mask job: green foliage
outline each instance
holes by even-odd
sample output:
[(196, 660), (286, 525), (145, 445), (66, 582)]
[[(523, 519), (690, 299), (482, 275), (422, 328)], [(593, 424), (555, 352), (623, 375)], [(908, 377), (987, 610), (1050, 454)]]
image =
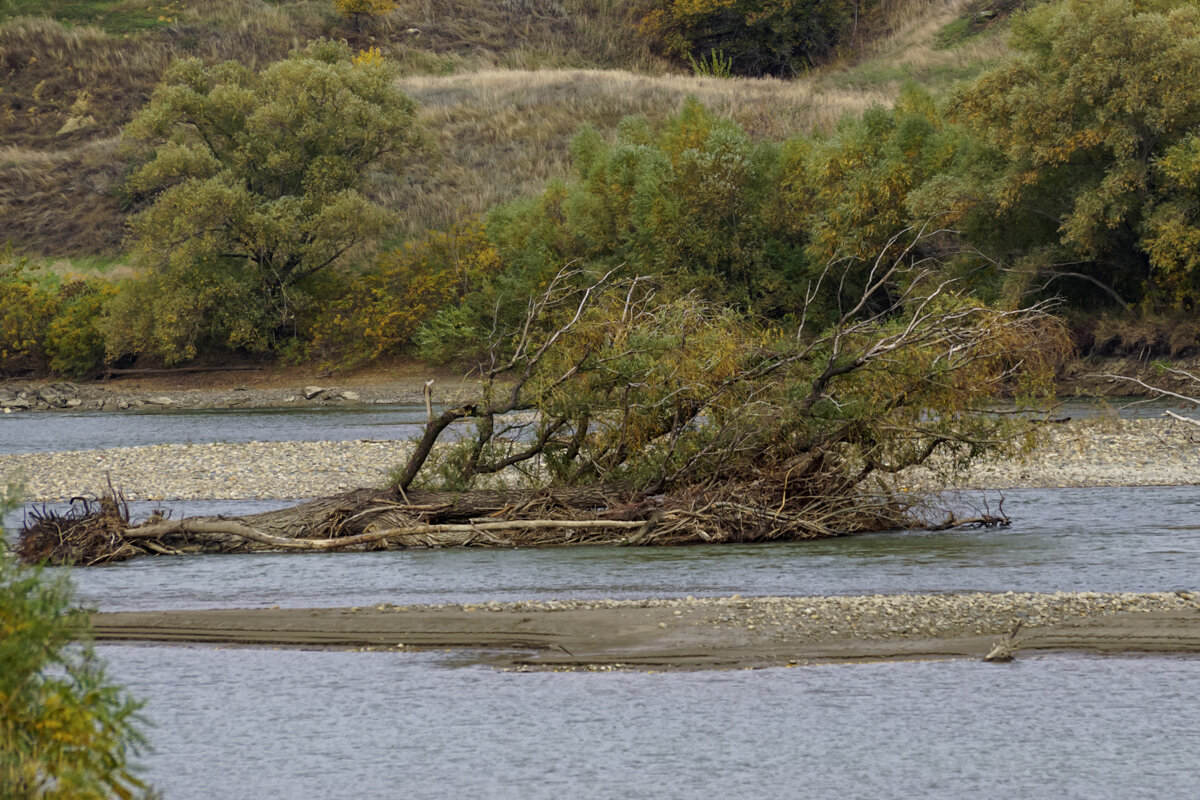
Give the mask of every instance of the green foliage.
[(1193, 1), (1069, 0), (1038, 7), (1014, 20), (1011, 46), (1018, 55), (958, 94), (953, 107), (956, 118), (975, 129), (1006, 158), (1007, 165), (997, 179), (982, 188), (1001, 221), (991, 245), (998, 250), (1022, 250), (1029, 255), (1021, 267), (1032, 278), (1073, 278), (1055, 285), (1081, 301), (1095, 302), (1113, 294), (1127, 301), (1190, 307), (1197, 299), (1196, 260), (1188, 258), (1195, 212), (1191, 138), (1200, 124), (1200, 97), (1194, 90), (1200, 77), (1200, 12)]
[(700, 54), (722, 52), (727, 57), (731, 73), (754, 76), (771, 75), (789, 77), (804, 71), (831, 57), (847, 39), (857, 23), (859, 16), (871, 5), (850, 0), (655, 0), (640, 22), (640, 30), (660, 44), (667, 53), (689, 60)]
[(6, 553), (0, 552), (0, 797), (13, 800), (105, 800), (116, 797), (125, 800), (143, 792), (145, 785), (137, 778), (129, 760), (144, 744), (137, 712), (141, 705), (108, 681), (101, 664), (90, 647), (77, 641), (87, 630), (86, 613), (71, 606), (71, 587), (64, 577), (52, 578), (40, 570), (21, 567)]
[[(876, 471), (894, 471), (942, 449), (954, 467), (995, 448), (1013, 431), (1014, 420), (987, 411), (1002, 390), (1044, 395), (1052, 389), (1053, 368), (1069, 345), (1062, 325), (1039, 310), (998, 312), (936, 280), (934, 271), (897, 259), (881, 267), (882, 284), (863, 289), (862, 305), (884, 306), (878, 314), (848, 314), (815, 330), (770, 325), (723, 305), (663, 292), (662, 278), (615, 279), (586, 270), (561, 270), (530, 303), (518, 325), (497, 325), (481, 398), (441, 420), (475, 418), (475, 432), (433, 454), (421, 472), (408, 465), (392, 477), (399, 483), (416, 476), (423, 483), (458, 489), (488, 487), (502, 468), (518, 467), (533, 484), (622, 486), (636, 494), (732, 482), (773, 481), (803, 474), (796, 460), (808, 456), (825, 465), (831, 497), (848, 490)], [(907, 297), (888, 299), (885, 285), (894, 282), (909, 286)]]
[(396, 2), (392, 0), (332, 0), (332, 4), (339, 13), (345, 17), (351, 17), (359, 15), (375, 16), (389, 13), (396, 9)]
[(32, 278), (25, 259), (15, 259), (10, 252), (0, 256), (0, 368), (7, 372), (19, 372), (36, 368), (44, 361), (43, 342), (45, 328), (54, 315), (56, 304), (55, 294)]
[(0, 22), (5, 18), (32, 15), (47, 16), (69, 25), (94, 26), (113, 34), (135, 33), (176, 23), (184, 5), (183, 0), (164, 0), (160, 3), (135, 4), (125, 0), (5, 0), (0, 6)]
[(0, 255), (0, 370), (13, 373), (48, 370), (75, 378), (93, 371), (103, 363), (105, 352), (104, 341), (98, 327), (102, 312), (116, 291), (109, 283), (95, 278), (71, 280), (54, 288), (33, 274), (26, 261), (8, 255)]
[(350, 251), (376, 240), (388, 227), (392, 216), (365, 196), (368, 170), (396, 167), (414, 143), (415, 105), (394, 86), (395, 69), (372, 49), (354, 58), (346, 44), (318, 41), (257, 73), (233, 61), (206, 68), (197, 58), (178, 62), (168, 70), (150, 103), (126, 128), (126, 141), (150, 145), (148, 156), (130, 175), (129, 189), (154, 201), (131, 222), (136, 250), (155, 273), (140, 295), (163, 298), (155, 305), (129, 301), (109, 321), (114, 346), (143, 348), (171, 363), (192, 358), (200, 344), (256, 352), (273, 349), (297, 331), (297, 312), (307, 304), (306, 280), (340, 263)]
[[(820, 283), (829, 310), (838, 307), (838, 295), (857, 294), (879, 255), (902, 249), (920, 235), (924, 237), (912, 257), (946, 253), (947, 247), (958, 247), (952, 234), (928, 237), (929, 230), (953, 229), (968, 222), (977, 201), (971, 191), (976, 183), (968, 178), (986, 167), (985, 153), (962, 128), (947, 123), (935, 98), (915, 87), (906, 88), (893, 108), (872, 107), (858, 120), (848, 120), (826, 139), (794, 138), (785, 146), (772, 213), (796, 238), (804, 241), (808, 280), (815, 282), (833, 261), (848, 265), (841, 281)], [(976, 275), (976, 290), (987, 288)]]
[[(440, 309), (447, 314), (453, 313), (464, 298), (476, 291), (501, 268), (498, 252), (486, 239), (480, 222), (459, 224), (444, 232), (432, 232), (421, 240), (380, 255), (373, 269), (356, 277), (343, 295), (323, 309), (311, 332), (313, 351), (328, 363), (350, 366), (384, 357), (397, 355), (411, 343), (419, 325)], [(432, 360), (441, 360), (438, 349), (447, 347), (444, 320), (436, 325), (437, 341), (428, 343)]]
[(689, 52), (686, 57), (695, 75), (703, 77), (730, 78), (733, 74), (732, 65), (732, 58), (725, 55), (722, 51), (710, 50), (707, 56), (702, 54), (698, 59)]
[(103, 280), (90, 279), (73, 281), (64, 285), (59, 291), (57, 312), (46, 327), (44, 347), (50, 371), (59, 375), (79, 377), (94, 371), (104, 363), (106, 348), (104, 337), (98, 327), (103, 313), (118, 291), (113, 285)]
[(640, 274), (672, 275), (674, 292), (698, 291), (708, 299), (726, 301), (772, 315), (793, 302), (795, 290), (787, 278), (791, 266), (786, 246), (772, 246), (774, 234), (763, 214), (763, 206), (774, 191), (774, 173), (778, 160), (778, 147), (752, 142), (738, 125), (707, 110), (692, 98), (656, 132), (642, 117), (623, 120), (614, 143), (607, 142), (593, 129), (584, 129), (572, 143), (574, 182), (552, 186), (537, 203), (518, 204), (491, 214), (488, 232), (515, 273), (525, 275), (526, 286), (537, 286), (566, 263), (577, 259), (596, 264), (625, 264)]
[(935, 47), (943, 49), (954, 47), (975, 37), (994, 26), (1002, 24), (1017, 10), (1025, 4), (1026, 0), (972, 0), (961, 13), (959, 17), (944, 26), (935, 36)]

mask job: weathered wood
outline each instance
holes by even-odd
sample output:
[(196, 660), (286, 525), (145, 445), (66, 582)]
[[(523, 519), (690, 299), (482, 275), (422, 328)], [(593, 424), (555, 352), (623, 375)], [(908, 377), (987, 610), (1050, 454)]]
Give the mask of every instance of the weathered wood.
[(295, 539), (271, 535), (234, 520), (193, 518), (129, 528), (122, 533), (129, 540), (159, 540), (172, 535), (201, 534), (217, 534), (233, 536), (282, 550), (323, 551), (343, 549), (381, 542), (390, 542), (408, 546), (446, 546), (463, 545), (471, 537), (481, 532), (504, 531), (605, 529), (614, 530), (645, 527), (647, 523), (641, 520), (626, 521), (614, 520), (516, 520), (459, 524), (430, 524), (387, 529), (350, 536), (327, 539)]

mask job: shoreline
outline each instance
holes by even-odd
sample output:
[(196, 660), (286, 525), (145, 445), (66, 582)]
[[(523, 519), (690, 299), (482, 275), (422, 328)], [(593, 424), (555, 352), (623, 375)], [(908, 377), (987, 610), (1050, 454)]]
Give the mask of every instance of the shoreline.
[(104, 411), (260, 409), (285, 408), (313, 408), (349, 405), (423, 405), (425, 382), (433, 379), (438, 402), (449, 403), (464, 401), (477, 395), (479, 382), (456, 371), (416, 364), (400, 364), (331, 375), (306, 368), (266, 367), (262, 369), (125, 377), (113, 380), (82, 382), (39, 380), (0, 380), (0, 414)]
[[(46, 377), (0, 379), (0, 413), (55, 411), (123, 410), (160, 407), (197, 410), (239, 408), (316, 407), (351, 403), (374, 404), (422, 404), (425, 381), (433, 379), (441, 402), (467, 401), (476, 396), (479, 380), (451, 368), (430, 366), (417, 360), (400, 360), (345, 370), (321, 369), (311, 364), (291, 366), (272, 364), (151, 370), (101, 379), (68, 381)], [(1129, 356), (1083, 356), (1061, 365), (1056, 388), (1061, 398), (1084, 396), (1100, 398), (1112, 395), (1152, 397), (1153, 393), (1133, 382), (1116, 379), (1111, 375), (1126, 375), (1185, 394), (1195, 386), (1179, 375), (1160, 374), (1150, 360)], [(1173, 368), (1200, 373), (1200, 357), (1167, 359)]]
[(683, 600), (526, 602), (407, 607), (382, 604), (370, 608), (260, 609), (93, 613), (93, 635), (97, 642), (394, 651), (455, 650), (468, 652), (470, 662), (508, 669), (637, 670), (740, 669), (826, 663), (898, 661), (922, 659), (982, 659), (1020, 618), (1025, 624), (1016, 639), (1016, 658), (1033, 653), (1143, 654), (1200, 654), (1200, 593), (1103, 594), (1095, 593), (1007, 594), (898, 595), (687, 599)]

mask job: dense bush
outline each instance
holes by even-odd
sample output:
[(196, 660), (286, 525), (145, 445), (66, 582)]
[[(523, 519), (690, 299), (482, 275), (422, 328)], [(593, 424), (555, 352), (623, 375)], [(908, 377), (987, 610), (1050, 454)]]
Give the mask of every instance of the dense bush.
[[(962, 255), (970, 248), (962, 236), (970, 232), (978, 202), (972, 192), (979, 173), (987, 174), (992, 165), (987, 153), (960, 127), (946, 122), (937, 99), (911, 86), (890, 110), (876, 106), (857, 119), (848, 119), (827, 137), (796, 137), (785, 144), (773, 205), (768, 211), (795, 240), (804, 241), (805, 282), (819, 283), (826, 310), (836, 309), (844, 297), (858, 293), (880, 254), (892, 254), (911, 247), (911, 260), (937, 255), (946, 269), (978, 267), (979, 260)], [(976, 271), (969, 284), (976, 293), (990, 294), (992, 281)], [(819, 279), (834, 262), (849, 266), (838, 282)]]
[(23, 260), (0, 254), (0, 372), (11, 373), (50, 371), (73, 378), (84, 375), (100, 367), (105, 357), (105, 343), (98, 326), (105, 304), (115, 295), (115, 288), (101, 279), (76, 279), (67, 281), (56, 290), (33, 274)]
[(537, 282), (574, 258), (609, 267), (624, 263), (631, 272), (669, 276), (676, 292), (697, 291), (706, 297), (772, 315), (790, 305), (795, 286), (791, 251), (763, 210), (775, 191), (779, 149), (772, 143), (753, 143), (736, 123), (717, 116), (691, 99), (656, 131), (642, 117), (623, 119), (614, 142), (608, 142), (596, 130), (587, 128), (572, 141), (573, 181), (553, 187), (537, 202), (520, 204), (493, 212), (488, 229), (505, 261)]
[[(496, 248), (485, 239), (480, 222), (459, 224), (444, 232), (432, 232), (423, 239), (380, 255), (374, 268), (356, 277), (347, 288), (345, 294), (325, 307), (314, 323), (311, 332), (312, 349), (315, 355), (332, 364), (348, 366), (399, 354), (411, 344), (419, 325), (440, 309), (449, 306), (449, 311), (499, 271), (500, 261)], [(432, 353), (449, 343), (442, 336), (428, 343)]]
[(1071, 0), (1037, 7), (1015, 20), (1010, 44), (1016, 55), (957, 95), (951, 110), (1004, 157), (1005, 165), (995, 180), (980, 186), (981, 201), (999, 218), (985, 244), (995, 253), (1023, 253), (1015, 266), (1033, 288), (1046, 283), (1081, 304), (1145, 302), (1149, 307), (1195, 308), (1200, 292), (1195, 245), (1200, 239), (1197, 223), (1200, 165), (1196, 134), (1200, 121), (1200, 12), (1195, 3), (1176, 0)]
[(685, 60), (710, 58), (719, 53), (730, 62), (730, 72), (753, 76), (772, 75), (789, 77), (804, 71), (829, 58), (844, 44), (861, 16), (873, 3), (854, 0), (655, 0), (640, 22), (641, 31), (660, 43), (666, 52)]
[(53, 316), (56, 304), (54, 294), (30, 276), (26, 263), (7, 254), (0, 259), (0, 368), (7, 372), (20, 372), (39, 367), (45, 362), (44, 345), (45, 327)]

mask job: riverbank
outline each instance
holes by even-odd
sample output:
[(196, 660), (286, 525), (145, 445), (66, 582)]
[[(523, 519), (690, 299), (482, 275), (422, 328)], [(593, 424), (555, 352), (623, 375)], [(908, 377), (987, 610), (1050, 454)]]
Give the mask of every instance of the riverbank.
[(1024, 624), (1016, 639), (1017, 653), (1050, 652), (1200, 654), (1200, 593), (1103, 594), (1095, 593), (1007, 594), (886, 595), (829, 597), (699, 598), (627, 601), (555, 601), (406, 607), (384, 604), (369, 608), (267, 609), (98, 613), (91, 618), (97, 640), (192, 644), (387, 650), (454, 649), (485, 652), (479, 660), (500, 667), (550, 669), (687, 669), (748, 668), (837, 661), (878, 661), (983, 657), (1020, 619)]
[[(272, 365), (170, 370), (134, 370), (111, 379), (72, 382), (48, 380), (0, 380), (0, 413), (176, 408), (193, 410), (239, 408), (317, 407), (350, 404), (422, 404), (425, 382), (433, 380), (438, 402), (464, 402), (478, 395), (478, 379), (454, 370), (409, 360), (335, 372), (314, 370), (311, 365), (287, 366)], [(1112, 376), (1125, 375), (1170, 390), (1194, 395), (1196, 388), (1185, 373), (1200, 374), (1200, 358), (1181, 358), (1167, 361), (1178, 372), (1161, 374), (1151, 361), (1139, 357), (1087, 357), (1075, 359), (1062, 366), (1055, 384), (1060, 397), (1153, 396), (1144, 386)]]
[(478, 394), (478, 380), (454, 371), (415, 363), (403, 363), (336, 374), (315, 373), (309, 368), (275, 366), (255, 369), (135, 375), (108, 381), (75, 382), (57, 381), (0, 381), (0, 413), (72, 411), (120, 411), (158, 408), (196, 410), (223, 409), (296, 408), (362, 404), (369, 405), (422, 404), (426, 382), (433, 380), (437, 403), (462, 402)]
[[(67, 452), (0, 455), (0, 479), (17, 480), (23, 484), (23, 497), (29, 502), (53, 502), (102, 493), (109, 480), (131, 500), (234, 499), (284, 499), (326, 496), (352, 488), (384, 485), (390, 470), (404, 461), (411, 445), (403, 441), (358, 440), (345, 442), (274, 442), (177, 444)], [(1200, 484), (1200, 428), (1170, 419), (1123, 420), (1098, 418), (1045, 427), (1039, 444), (1028, 453), (979, 463), (965, 473), (949, 478), (926, 468), (912, 469), (897, 478), (901, 489), (989, 489)]]

